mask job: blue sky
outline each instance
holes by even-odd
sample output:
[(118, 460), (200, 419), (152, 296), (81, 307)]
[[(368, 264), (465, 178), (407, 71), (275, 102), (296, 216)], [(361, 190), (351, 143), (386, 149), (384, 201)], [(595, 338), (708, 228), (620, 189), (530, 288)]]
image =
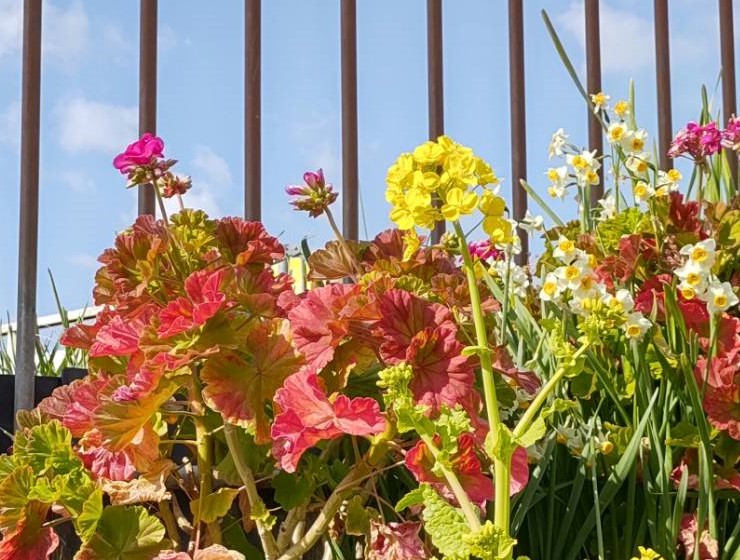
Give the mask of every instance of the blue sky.
[[(53, 272), (64, 304), (73, 309), (89, 303), (97, 256), (135, 216), (135, 199), (110, 163), (114, 155), (136, 136), (138, 87), (138, 2), (102, 2), (90, 0), (44, 0), (44, 17), (38, 313), (45, 314), (56, 311), (45, 269)], [(187, 205), (202, 207), (215, 216), (242, 213), (243, 146), (243, 7), (241, 2), (212, 3), (193, 0), (160, 0), (158, 133), (166, 142), (166, 155), (180, 160), (178, 171), (193, 175), (194, 186)], [(320, 166), (341, 192), (341, 152), (338, 0), (264, 0), (263, 5), (263, 217), (269, 230), (289, 244), (308, 236), (313, 247), (330, 237), (326, 225), (290, 210), (283, 186), (300, 180), (302, 171)], [(389, 225), (383, 193), (385, 170), (398, 154), (425, 140), (427, 134), (425, 1), (421, 0), (358, 0), (358, 50), (360, 182), (366, 227), (370, 236)], [(447, 133), (485, 157), (503, 178), (510, 178), (507, 15), (506, 3), (486, 0), (448, 0), (444, 4), (445, 123)], [(586, 110), (553, 49), (538, 12), (548, 9), (577, 68), (584, 69), (583, 2), (573, 0), (525, 1), (527, 101), (528, 175), (531, 183), (543, 188), (550, 134), (563, 126), (577, 145), (586, 143)], [(0, 0), (0, 312), (15, 317), (17, 262), (22, 0)], [(629, 79), (636, 79), (638, 121), (652, 133), (656, 132), (652, 3), (639, 0), (601, 1), (603, 86), (613, 99), (626, 97)], [(674, 130), (698, 113), (700, 85), (707, 84), (712, 92), (719, 73), (718, 17), (715, 3), (698, 0), (670, 1)], [(512, 182), (505, 181), (502, 191), (508, 195)]]

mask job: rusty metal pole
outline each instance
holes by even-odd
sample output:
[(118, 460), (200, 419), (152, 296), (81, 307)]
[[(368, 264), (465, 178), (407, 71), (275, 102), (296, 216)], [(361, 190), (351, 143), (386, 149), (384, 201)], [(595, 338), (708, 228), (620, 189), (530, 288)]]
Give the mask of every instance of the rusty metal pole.
[(247, 0), (245, 9), (245, 134), (244, 175), (245, 179), (244, 190), (244, 215), (246, 219), (257, 221), (261, 219), (261, 0)]
[[(435, 140), (444, 133), (444, 106), (443, 83), (443, 48), (442, 25), (442, 0), (427, 0), (427, 54), (428, 76), (428, 117), (429, 139)], [(445, 222), (438, 222), (432, 234), (432, 243), (438, 243), (445, 230)]]
[[(158, 0), (141, 0), (140, 7), (140, 49), (139, 72), (139, 135), (149, 132), (156, 135), (157, 76), (157, 22)], [(155, 214), (155, 194), (151, 185), (146, 184), (138, 188), (138, 214)]]
[[(729, 118), (736, 113), (736, 88), (734, 46), (734, 29), (732, 0), (719, 0), (719, 7), (722, 74), (723, 110), (724, 125)], [(738, 174), (738, 164), (737, 155), (731, 150), (726, 150), (727, 157), (733, 181), (737, 186)]]
[(35, 397), (35, 355), (37, 327), (36, 306), (39, 190), (40, 110), (40, 78), (42, 19), (42, 0), (24, 0), (23, 32), (22, 91), (20, 166), (19, 263), (18, 272), (17, 326), (14, 412), (33, 408)]
[(655, 0), (654, 6), (656, 76), (658, 111), (658, 139), (659, 161), (661, 169), (668, 170), (672, 165), (667, 153), (672, 139), (671, 79), (670, 74), (669, 28), (668, 19), (668, 5), (667, 0)]
[(356, 0), (341, 0), (341, 92), (342, 114), (342, 162), (343, 236), (347, 239), (358, 240), (358, 200), (359, 196), (358, 173), (358, 123), (357, 100), (357, 58), (356, 35)]
[[(511, 135), (511, 163), (513, 214), (514, 219), (519, 222), (524, 218), (527, 208), (527, 195), (520, 183), (520, 179), (526, 179), (527, 168), (526, 155), (526, 117), (525, 94), (524, 47), (523, 8), (521, 0), (509, 0), (509, 53), (510, 87)], [(521, 241), (521, 252), (516, 257), (517, 264), (524, 265), (528, 260), (528, 234), (520, 229), (518, 233)]]
[[(589, 95), (601, 91), (601, 64), (600, 45), (599, 0), (585, 0), (586, 54), (587, 78), (587, 88)], [(603, 155), (603, 132), (600, 122), (589, 108), (588, 125), (589, 147), (590, 151), (596, 149), (599, 156)], [(599, 172), (600, 180), (598, 186), (592, 186), (590, 192), (591, 208), (596, 207), (604, 192), (603, 167)]]

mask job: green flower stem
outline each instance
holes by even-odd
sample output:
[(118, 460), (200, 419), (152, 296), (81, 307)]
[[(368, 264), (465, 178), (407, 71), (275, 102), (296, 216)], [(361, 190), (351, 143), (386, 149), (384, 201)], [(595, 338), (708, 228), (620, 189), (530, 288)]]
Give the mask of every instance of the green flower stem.
[[(238, 438), (238, 428), (231, 424), (225, 424), (224, 433), (229, 452), (232, 457), (237, 471), (244, 485), (251, 507), (253, 511), (266, 512), (266, 507), (257, 490), (254, 476), (251, 469), (244, 459), (244, 452)], [(254, 516), (266, 560), (275, 560), (279, 555), (277, 543), (269, 525), (260, 515)]]
[(497, 434), (497, 427), (501, 423), (494, 380), (492, 363), (488, 340), (477, 282), (475, 275), (473, 261), (469, 251), (464, 233), (459, 222), (454, 222), (454, 228), (459, 240), (470, 293), (470, 297), (481, 368), (487, 417), (491, 425), (491, 430)]
[[(525, 434), (539, 413), (542, 406), (547, 399), (554, 390), (558, 383), (565, 375), (567, 368), (561, 366), (540, 391), (520, 419), (513, 431), (514, 438), (518, 438)], [(571, 361), (575, 361), (583, 355), (590, 345), (584, 344), (571, 356)]]
[[(200, 481), (199, 499), (202, 499), (213, 492), (213, 481), (212, 476), (213, 466), (211, 434), (207, 430), (202, 417), (198, 417), (193, 419), (196, 429), (198, 474)], [(206, 525), (213, 544), (221, 544), (222, 540), (220, 525), (216, 522), (211, 522)], [(194, 526), (197, 531), (200, 515), (196, 514), (194, 521)], [(195, 543), (197, 548), (198, 543)]]
[(427, 435), (420, 435), (421, 439), (425, 443), (435, 460), (436, 465), (442, 473), (454, 494), (472, 531), (478, 531), (481, 527), (480, 518), (462, 485), (453, 470), (448, 467), (442, 462), (438, 460), (439, 450), (434, 443), (431, 437)]
[(355, 255), (348, 245), (346, 240), (339, 229), (330, 208), (326, 207), (325, 213), (329, 222), (330, 226), (342, 248), (346, 253), (347, 257), (352, 263), (354, 271), (359, 271), (359, 266), (355, 257)]

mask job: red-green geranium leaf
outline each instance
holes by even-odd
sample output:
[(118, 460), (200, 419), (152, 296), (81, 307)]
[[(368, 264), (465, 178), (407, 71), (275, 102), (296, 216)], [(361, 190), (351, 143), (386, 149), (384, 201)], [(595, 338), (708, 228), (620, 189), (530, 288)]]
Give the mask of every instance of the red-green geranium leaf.
[(9, 533), (3, 534), (3, 539), (0, 543), (0, 560), (48, 560), (59, 545), (59, 538), (51, 527), (43, 527), (49, 508), (48, 504), (32, 502), (24, 510), (18, 522)]
[(207, 360), (201, 372), (201, 378), (206, 385), (202, 394), (208, 406), (221, 413), (226, 421), (253, 430), (258, 443), (266, 443), (269, 439), (269, 420), (264, 409), (286, 378), (300, 369), (304, 362), (303, 358), (293, 346), (288, 320), (276, 318), (256, 325), (247, 335), (242, 348), (246, 354), (227, 351)]
[(95, 532), (75, 556), (75, 560), (150, 560), (154, 557), (169, 544), (165, 539), (165, 529), (157, 518), (148, 514), (145, 508), (138, 506), (133, 507), (119, 506), (109, 506), (104, 510)]

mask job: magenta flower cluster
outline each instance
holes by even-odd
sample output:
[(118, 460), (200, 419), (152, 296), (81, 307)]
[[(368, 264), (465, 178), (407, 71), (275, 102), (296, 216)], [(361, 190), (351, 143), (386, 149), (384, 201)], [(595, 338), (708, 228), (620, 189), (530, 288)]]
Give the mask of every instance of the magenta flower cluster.
[(701, 125), (693, 121), (689, 122), (685, 127), (676, 134), (668, 151), (668, 155), (673, 158), (684, 156), (691, 158), (698, 164), (706, 163), (706, 158), (719, 152), (723, 147), (738, 151), (740, 150), (740, 120), (734, 116), (729, 119), (726, 129), (721, 130), (715, 122), (711, 122)]
[(322, 169), (318, 169), (316, 172), (310, 171), (305, 172), (303, 176), (305, 185), (291, 185), (285, 188), (287, 194), (294, 197), (291, 203), (297, 211), (307, 211), (311, 217), (318, 217), (328, 210), (328, 207), (338, 198), (338, 193), (334, 192), (331, 184), (326, 183)]

